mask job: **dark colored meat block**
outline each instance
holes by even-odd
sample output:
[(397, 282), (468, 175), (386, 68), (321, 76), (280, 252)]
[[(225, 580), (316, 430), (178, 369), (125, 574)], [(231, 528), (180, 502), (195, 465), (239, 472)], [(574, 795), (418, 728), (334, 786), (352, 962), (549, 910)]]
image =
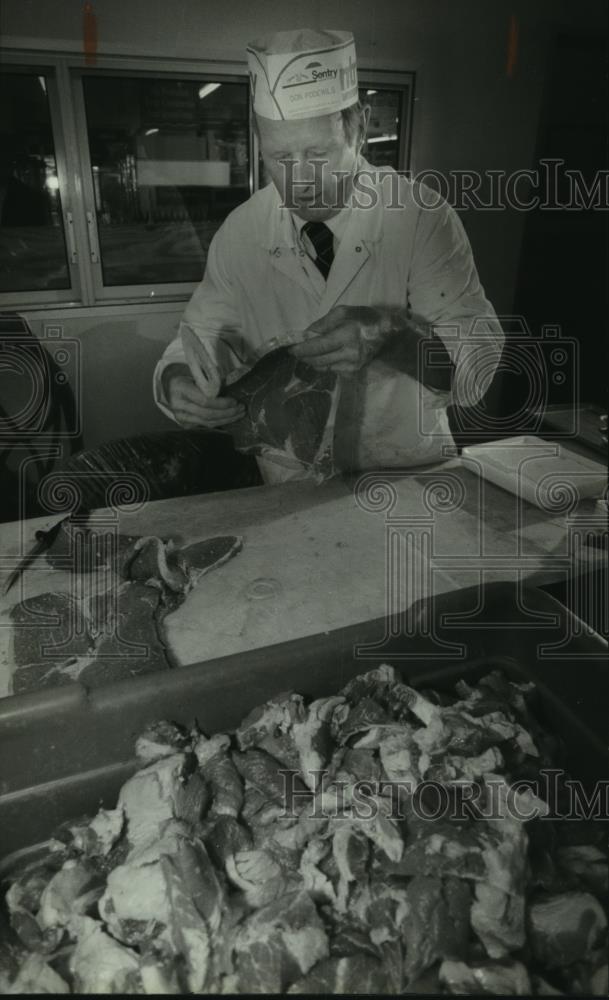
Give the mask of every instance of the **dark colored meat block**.
[(13, 650), (14, 670), (11, 684), (13, 693), (22, 693), (44, 687), (66, 684), (74, 680), (74, 667), (78, 660), (93, 655), (93, 645), (88, 628), (88, 620), (81, 605), (65, 593), (45, 593), (28, 599), (10, 609), (10, 618), (14, 625), (13, 634)]
[(338, 385), (337, 376), (331, 372), (319, 372), (293, 357), (287, 347), (280, 347), (261, 358), (249, 372), (224, 390), (224, 394), (239, 400), (246, 408), (246, 417), (231, 427), (235, 447), (241, 451), (262, 454), (269, 449), (312, 470), (321, 478), (326, 478), (333, 474), (333, 424), (337, 401)]
[(202, 575), (223, 564), (241, 551), (243, 544), (242, 537), (230, 535), (213, 537), (190, 545), (182, 549), (181, 553), (197, 576)]
[(394, 992), (388, 971), (379, 961), (364, 953), (347, 957), (331, 958), (321, 961), (304, 977), (289, 987), (288, 992), (292, 994), (322, 994), (326, 995), (339, 994), (376, 996)]
[(11, 608), (10, 617), (14, 625), (14, 660), (17, 667), (39, 662), (44, 663), (49, 661), (49, 654), (54, 654), (55, 658), (64, 650), (66, 658), (72, 655), (87, 655), (92, 645), (88, 632), (86, 616), (80, 604), (67, 593), (46, 593), (29, 598)]
[(111, 525), (106, 521), (102, 524), (101, 520), (96, 520), (96, 514), (91, 514), (87, 525), (80, 521), (74, 522), (68, 518), (63, 521), (57, 535), (46, 554), (46, 560), (52, 568), (71, 571), (75, 569), (81, 573), (93, 572), (101, 567), (115, 562), (122, 566), (125, 555), (131, 552), (133, 545), (139, 537), (119, 534), (113, 537), (111, 533)]
[(411, 908), (405, 922), (405, 933), (406, 955), (404, 973), (407, 981), (414, 980), (439, 959), (462, 959), (466, 956), (470, 925), (469, 915), (471, 903), (471, 890), (466, 882), (451, 878), (442, 880), (416, 875), (408, 885), (407, 890), (408, 901)]
[(11, 683), (11, 690), (13, 694), (21, 694), (48, 687), (54, 687), (73, 683), (74, 677), (65, 667), (69, 668), (70, 664), (65, 664), (61, 661), (48, 661), (40, 663), (29, 664), (16, 669), (12, 676)]
[(114, 542), (115, 548), (111, 548), (107, 532), (102, 532), (100, 524), (96, 527), (93, 513), (90, 526), (65, 520), (46, 555), (47, 562), (54, 568), (73, 571), (76, 559), (78, 572), (92, 572), (115, 561), (121, 579), (143, 579), (161, 575), (158, 570), (159, 553), (153, 550), (153, 543), (164, 550), (169, 570), (181, 578), (185, 575), (182, 566), (184, 560), (199, 576), (225, 562), (242, 549), (242, 538), (233, 535), (212, 537), (180, 549), (161, 539), (151, 536), (145, 539), (140, 536), (119, 534)]
[[(15, 606), (11, 611), (11, 619), (22, 626), (15, 629), (14, 650), (15, 668), (12, 678), (12, 689), (14, 694), (78, 681), (90, 687), (171, 667), (159, 636), (156, 618), (161, 596), (158, 589), (138, 583), (128, 583), (121, 586), (114, 597), (111, 592), (98, 595), (87, 605), (73, 601), (67, 594), (44, 594)], [(55, 615), (59, 622), (54, 626), (42, 627), (32, 623), (32, 608), (39, 614)]]
[(95, 661), (85, 667), (78, 680), (87, 686), (92, 687), (139, 675), (169, 668), (164, 646), (159, 639), (156, 622), (156, 616), (160, 595), (158, 589), (139, 583), (129, 583), (121, 586), (118, 591), (116, 606), (111, 608), (105, 624), (105, 635), (97, 640)]

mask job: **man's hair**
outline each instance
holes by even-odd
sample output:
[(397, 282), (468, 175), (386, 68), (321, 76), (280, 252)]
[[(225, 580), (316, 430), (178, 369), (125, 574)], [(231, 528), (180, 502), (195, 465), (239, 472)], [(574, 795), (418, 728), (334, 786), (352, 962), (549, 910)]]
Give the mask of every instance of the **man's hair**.
[(364, 106), (360, 100), (356, 103), (341, 111), (341, 115), (345, 134), (350, 144), (356, 143), (361, 146), (365, 139), (365, 125)]
[[(356, 143), (360, 145), (365, 141), (365, 107), (360, 100), (340, 112), (344, 130), (348, 142), (352, 144)], [(259, 131), (257, 115), (253, 112), (253, 121), (255, 133), (259, 136)]]

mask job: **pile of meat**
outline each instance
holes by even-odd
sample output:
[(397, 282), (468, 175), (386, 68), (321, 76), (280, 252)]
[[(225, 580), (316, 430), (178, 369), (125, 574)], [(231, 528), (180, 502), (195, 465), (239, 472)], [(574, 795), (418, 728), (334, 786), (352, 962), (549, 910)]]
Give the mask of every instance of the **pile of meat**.
[(606, 934), (607, 858), (591, 825), (551, 819), (559, 803), (544, 801), (522, 785), (558, 758), (559, 744), (535, 721), (535, 686), (511, 682), (495, 671), (473, 686), (461, 681), (452, 692), (418, 691), (399, 681), (392, 667), (383, 666), (351, 680), (340, 694), (307, 704), (297, 693), (282, 694), (252, 712), (234, 734), (205, 735), (167, 723), (153, 725), (136, 742), (138, 769), (122, 788), (116, 807), (61, 829), (46, 855), (12, 876), (5, 900), (10, 924), (0, 956), (0, 989), (6, 992), (145, 993), (399, 993), (607, 995)]

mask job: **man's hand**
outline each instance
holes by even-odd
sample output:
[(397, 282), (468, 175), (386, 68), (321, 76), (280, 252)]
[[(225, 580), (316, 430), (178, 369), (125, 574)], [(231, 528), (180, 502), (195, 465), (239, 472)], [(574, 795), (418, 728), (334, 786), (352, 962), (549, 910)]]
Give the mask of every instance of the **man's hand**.
[(389, 315), (382, 310), (363, 306), (339, 306), (310, 326), (307, 332), (314, 335), (291, 348), (292, 354), (317, 369), (326, 369), (343, 373), (355, 373), (375, 358), (393, 333)]
[(175, 373), (169, 373), (168, 377), (163, 379), (164, 388), (169, 407), (178, 423), (185, 427), (193, 427), (220, 428), (242, 419), (245, 415), (245, 407), (230, 397), (207, 398), (196, 385), (192, 377), (179, 371)]
[(293, 355), (315, 368), (353, 374), (382, 354), (382, 360), (391, 368), (409, 375), (428, 388), (441, 392), (450, 392), (454, 369), (452, 361), (440, 337), (436, 335), (431, 325), (406, 313), (404, 309), (342, 306), (334, 309), (309, 327), (310, 338), (291, 348)]

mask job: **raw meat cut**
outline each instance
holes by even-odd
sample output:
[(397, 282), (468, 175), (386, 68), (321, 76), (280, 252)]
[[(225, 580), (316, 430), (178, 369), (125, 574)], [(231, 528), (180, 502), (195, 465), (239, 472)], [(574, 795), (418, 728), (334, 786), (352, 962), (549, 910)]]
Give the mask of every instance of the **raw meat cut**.
[(249, 372), (224, 387), (222, 394), (236, 399), (246, 407), (246, 417), (230, 427), (235, 446), (240, 451), (257, 454), (291, 468), (305, 467), (320, 482), (335, 474), (333, 455), (334, 426), (338, 404), (340, 383), (335, 373), (320, 372), (292, 356), (288, 347), (283, 346), (271, 351), (260, 359)]
[(105, 567), (115, 570), (122, 579), (143, 581), (156, 576), (168, 589), (178, 592), (189, 589), (189, 584), (196, 583), (203, 574), (227, 561), (242, 548), (242, 538), (232, 535), (209, 538), (179, 549), (173, 541), (151, 536), (141, 536), (118, 534), (113, 541), (115, 546), (110, 550), (107, 528), (98, 529), (94, 515), (90, 515), (89, 524), (67, 518), (62, 521), (58, 532), (46, 554), (46, 560), (52, 568), (89, 573)]
[(17, 604), (9, 610), (13, 627), (13, 671), (11, 681), (12, 694), (18, 694), (77, 681), (92, 688), (118, 680), (173, 667), (164, 641), (163, 620), (182, 603), (201, 577), (236, 555), (243, 548), (240, 536), (218, 536), (178, 549), (174, 543), (154, 536), (143, 537), (118, 535), (111, 559), (100, 547), (99, 536), (95, 530), (67, 518), (47, 554), (47, 560), (53, 567), (66, 569), (77, 547), (83, 559), (77, 568), (91, 573), (105, 567), (115, 581), (110, 588), (82, 599), (64, 592), (43, 593)]
[(12, 694), (18, 694), (45, 687), (69, 684), (93, 661), (92, 642), (87, 626), (86, 610), (69, 594), (56, 592), (37, 595), (15, 605), (10, 609), (9, 616), (13, 626), (12, 647), (13, 671), (11, 681)]
[[(14, 671), (12, 677), (12, 693), (16, 694), (78, 681), (88, 687), (95, 687), (128, 677), (170, 668), (160, 633), (159, 611), (160, 595), (158, 590), (139, 582), (129, 582), (86, 601), (79, 601), (63, 593), (47, 593), (27, 600), (11, 609), (11, 619), (16, 625), (14, 633)], [(48, 615), (39, 625), (33, 616)]]

